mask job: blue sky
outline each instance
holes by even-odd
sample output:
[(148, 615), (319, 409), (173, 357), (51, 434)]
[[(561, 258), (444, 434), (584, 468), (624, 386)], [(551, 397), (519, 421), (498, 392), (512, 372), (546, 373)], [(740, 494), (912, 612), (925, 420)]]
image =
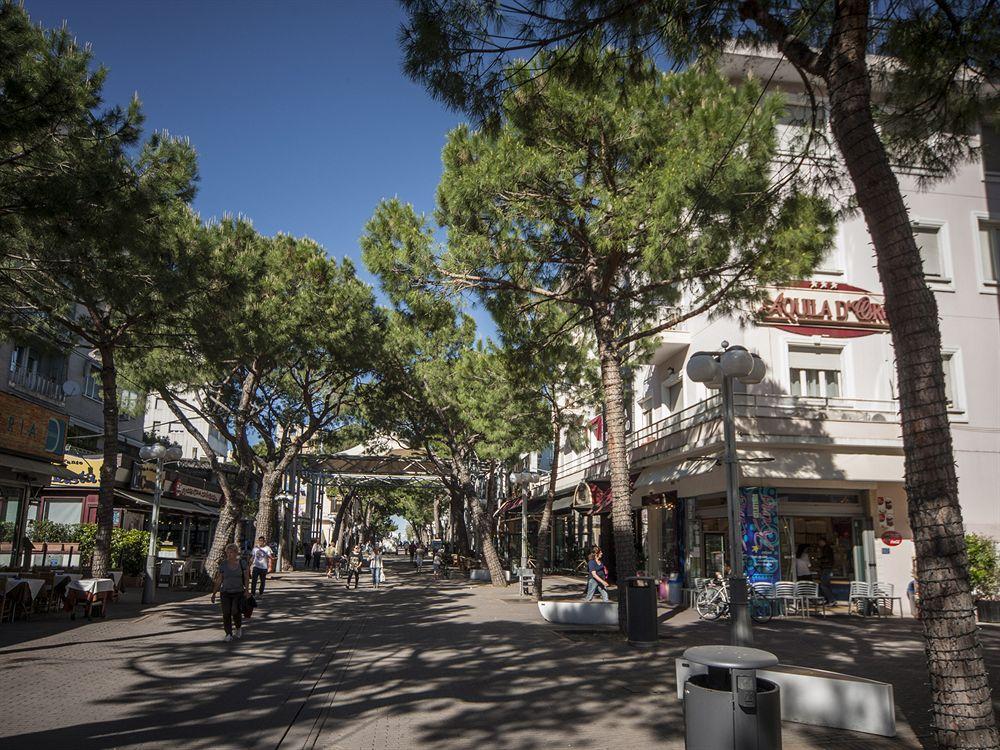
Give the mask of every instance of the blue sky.
[(313, 237), (335, 257), (351, 256), (361, 268), (358, 238), (379, 200), (396, 195), (429, 213), (441, 170), (440, 152), (447, 132), (464, 118), (446, 109), (402, 74), (396, 37), (402, 15), (395, 0), (290, 0), (281, 3), (231, 0), (154, 2), (145, 0), (25, 0), (32, 19), (50, 28), (65, 21), (78, 40), (92, 44), (95, 59), (110, 68), (105, 90), (107, 102), (126, 103), (137, 92), (143, 104), (147, 131), (162, 130), (189, 137), (198, 151), (201, 177), (196, 206), (205, 219), (228, 213), (244, 213), (263, 233), (285, 232)]

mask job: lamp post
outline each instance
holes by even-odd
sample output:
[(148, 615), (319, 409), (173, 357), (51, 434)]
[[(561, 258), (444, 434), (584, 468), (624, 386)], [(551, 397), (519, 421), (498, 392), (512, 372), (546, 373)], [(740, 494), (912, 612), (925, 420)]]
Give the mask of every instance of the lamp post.
[(528, 526), (528, 518), (527, 505), (530, 485), (539, 481), (544, 478), (544, 474), (537, 472), (511, 472), (510, 477), (511, 484), (517, 486), (523, 486), (525, 489), (525, 496), (522, 500), (521, 509), (521, 571), (528, 569), (528, 546), (527, 542)]
[(151, 604), (155, 602), (155, 596), (157, 575), (156, 568), (156, 556), (158, 545), (158, 528), (163, 476), (163, 467), (166, 462), (176, 462), (183, 456), (182, 449), (177, 445), (168, 447), (160, 443), (154, 443), (153, 445), (143, 446), (139, 452), (140, 459), (145, 463), (155, 462), (156, 470), (149, 532), (150, 536), (147, 552), (146, 567), (142, 598), (142, 604)]
[(766, 365), (758, 355), (751, 353), (741, 346), (732, 346), (723, 340), (720, 352), (696, 352), (688, 361), (686, 372), (692, 380), (706, 384), (709, 388), (721, 389), (725, 448), (723, 460), (726, 472), (726, 491), (729, 527), (730, 567), (729, 588), (733, 645), (747, 646), (752, 644), (751, 620), (748, 605), (748, 589), (743, 566), (742, 532), (740, 519), (739, 468), (736, 444), (734, 398), (734, 379), (746, 384), (759, 384), (766, 374)]

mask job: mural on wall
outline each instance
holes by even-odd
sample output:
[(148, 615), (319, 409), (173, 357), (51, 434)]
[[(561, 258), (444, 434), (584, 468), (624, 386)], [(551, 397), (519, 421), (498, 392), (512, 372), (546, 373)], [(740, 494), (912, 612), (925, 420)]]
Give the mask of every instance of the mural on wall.
[(778, 527), (778, 504), (776, 488), (764, 487), (744, 487), (740, 489), (741, 497), (741, 524), (745, 573), (751, 582), (776, 582), (780, 576), (780, 549)]

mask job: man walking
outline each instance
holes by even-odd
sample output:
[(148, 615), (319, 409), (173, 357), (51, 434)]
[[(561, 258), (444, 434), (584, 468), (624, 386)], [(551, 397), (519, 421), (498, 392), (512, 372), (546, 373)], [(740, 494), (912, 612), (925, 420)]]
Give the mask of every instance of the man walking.
[[(262, 598), (264, 591), (267, 573), (273, 556), (271, 548), (267, 546), (264, 536), (259, 536), (256, 545), (251, 552), (252, 564), (252, 571), (251, 594), (257, 598)], [(258, 580), (260, 584), (259, 595), (257, 592), (257, 588)]]
[(360, 571), (363, 563), (360, 546), (355, 544), (348, 558), (346, 589), (350, 589), (352, 575), (355, 583), (354, 589), (358, 589)]

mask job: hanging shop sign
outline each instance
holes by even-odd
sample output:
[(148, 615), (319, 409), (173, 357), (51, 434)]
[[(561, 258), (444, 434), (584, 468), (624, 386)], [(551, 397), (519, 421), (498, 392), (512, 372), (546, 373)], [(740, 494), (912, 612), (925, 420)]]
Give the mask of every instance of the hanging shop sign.
[(0, 393), (0, 449), (16, 453), (41, 457), (47, 460), (61, 460), (64, 452), (67, 424), (66, 417), (53, 410), (6, 393)]
[(85, 488), (98, 488), (100, 484), (100, 474), (104, 461), (103, 456), (83, 456), (65, 455), (64, 460), (66, 467), (76, 477), (70, 478), (51, 477), (51, 486), (69, 486)]
[(780, 576), (780, 549), (778, 527), (778, 502), (776, 489), (768, 487), (742, 487), (740, 491), (741, 501), (741, 526), (745, 573), (751, 582), (776, 582)]
[(176, 479), (173, 483), (170, 491), (176, 496), (197, 500), (218, 503), (221, 501), (222, 493), (209, 490), (184, 483)]
[(894, 522), (894, 513), (893, 500), (882, 496), (877, 496), (877, 514), (878, 522), (884, 530), (893, 530), (895, 525)]
[(774, 289), (758, 313), (759, 323), (802, 335), (818, 335), (839, 338), (858, 337), (889, 330), (889, 326), (882, 297), (855, 286), (834, 282), (812, 281), (797, 281), (785, 287)]

